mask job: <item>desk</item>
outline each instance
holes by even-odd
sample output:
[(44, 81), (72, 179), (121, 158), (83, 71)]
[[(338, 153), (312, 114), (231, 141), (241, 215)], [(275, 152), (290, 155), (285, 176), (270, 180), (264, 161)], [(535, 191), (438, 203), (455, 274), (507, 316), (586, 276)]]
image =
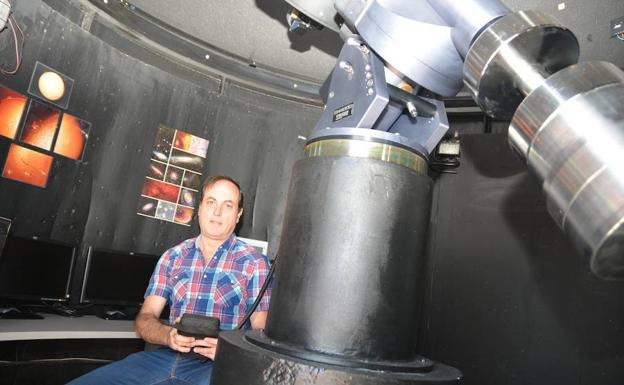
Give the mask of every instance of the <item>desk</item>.
[(47, 339), (134, 339), (138, 338), (134, 329), (134, 321), (118, 320), (104, 320), (92, 315), (72, 318), (53, 314), (41, 314), (46, 318), (37, 320), (0, 319), (0, 341), (36, 340)]
[(144, 350), (144, 342), (135, 335), (134, 328), (134, 321), (110, 320), (101, 319), (93, 315), (71, 318), (53, 314), (42, 313), (45, 319), (0, 319), (0, 384), (64, 384), (73, 379), (108, 362), (121, 359), (129, 354)]

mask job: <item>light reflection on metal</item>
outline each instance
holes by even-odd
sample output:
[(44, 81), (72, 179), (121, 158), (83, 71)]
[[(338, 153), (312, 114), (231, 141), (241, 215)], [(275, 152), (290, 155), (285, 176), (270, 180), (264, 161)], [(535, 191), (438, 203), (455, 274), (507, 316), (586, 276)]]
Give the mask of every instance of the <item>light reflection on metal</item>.
[(517, 107), (527, 94), (540, 85), (543, 80), (551, 74), (577, 62), (579, 55), (579, 46), (576, 38), (571, 31), (558, 25), (552, 17), (535, 11), (522, 11), (507, 15), (496, 21), (479, 36), (469, 50), (463, 67), (464, 83), (484, 112), (493, 117), (503, 119), (510, 119)]
[(624, 261), (621, 256), (621, 251), (624, 247), (624, 176), (621, 166), (624, 160), (624, 72), (611, 63), (601, 62), (585, 62), (564, 69), (549, 77), (521, 103), (513, 118), (509, 131), (509, 140), (512, 147), (526, 162), (528, 167), (540, 180), (547, 199), (547, 209), (559, 227), (571, 237), (575, 244), (590, 261), (590, 267), (599, 277), (611, 279), (624, 277)]
[(390, 144), (364, 140), (352, 139), (326, 139), (309, 143), (304, 150), (306, 157), (318, 157), (349, 156), (363, 158), (374, 159), (395, 164), (409, 168), (421, 174), (426, 175), (428, 168), (427, 161), (418, 154)]
[(512, 119), (508, 134), (510, 145), (540, 182), (546, 198), (549, 213), (581, 253), (589, 259), (591, 270), (598, 276), (605, 279), (624, 279), (624, 174), (621, 170), (624, 155), (624, 73), (614, 64), (603, 62), (589, 62), (574, 64), (578, 57), (578, 42), (571, 32), (557, 25), (553, 18), (537, 12), (527, 11), (508, 15), (495, 22), (479, 36), (468, 53), (464, 68), (464, 81), (478, 103), (489, 116)]

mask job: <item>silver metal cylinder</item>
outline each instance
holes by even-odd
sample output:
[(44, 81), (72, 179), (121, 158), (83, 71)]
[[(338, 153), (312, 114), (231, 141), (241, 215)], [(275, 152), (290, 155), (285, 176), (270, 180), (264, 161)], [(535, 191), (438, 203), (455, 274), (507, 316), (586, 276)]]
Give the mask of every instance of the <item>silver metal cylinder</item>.
[(577, 62), (579, 54), (579, 47), (575, 36), (567, 29), (562, 27), (551, 17), (535, 11), (521, 11), (500, 18), (480, 34), (469, 50), (463, 67), (464, 83), (487, 115), (501, 119), (509, 119), (523, 99), (543, 82), (549, 75)]
[(450, 0), (427, 0), (434, 9), (445, 21), (449, 26), (453, 27), (452, 33), (452, 39), (455, 46), (462, 57), (465, 57), (475, 36), (492, 21), (509, 13), (510, 11), (507, 7), (498, 0), (464, 0), (460, 1)]
[(573, 135), (568, 131), (576, 128), (573, 123), (560, 128), (561, 132), (542, 132), (546, 124), (556, 116), (560, 116), (562, 111), (556, 111), (574, 98), (609, 84), (615, 84), (624, 82), (624, 75), (620, 69), (613, 64), (605, 62), (585, 62), (566, 68), (553, 75), (545, 81), (520, 104), (511, 122), (509, 130), (509, 140), (512, 147), (523, 159), (532, 158), (529, 166), (541, 180), (545, 179), (553, 167), (557, 167), (563, 159), (556, 158), (568, 158), (570, 153), (561, 153), (562, 148), (567, 148), (567, 142), (578, 140), (578, 134), (588, 131), (581, 127), (581, 132)]
[(522, 102), (513, 117), (509, 131), (510, 146), (526, 161), (528, 167), (540, 180), (547, 199), (548, 210), (555, 221), (571, 238), (584, 255), (589, 258), (592, 270), (599, 276), (605, 278), (624, 278), (624, 172), (622, 168), (624, 161), (624, 72), (611, 63), (601, 62), (588, 62), (568, 67), (547, 79)]

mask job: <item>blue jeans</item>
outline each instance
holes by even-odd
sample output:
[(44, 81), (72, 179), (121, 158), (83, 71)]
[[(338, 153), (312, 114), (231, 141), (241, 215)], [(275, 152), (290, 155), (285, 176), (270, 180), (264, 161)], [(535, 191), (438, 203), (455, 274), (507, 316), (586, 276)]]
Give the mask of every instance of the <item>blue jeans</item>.
[(202, 360), (177, 352), (165, 347), (161, 347), (153, 351), (133, 353), (124, 359), (99, 368), (72, 381), (67, 385), (78, 385), (82, 384), (89, 385), (119, 384), (138, 385), (196, 385), (209, 385), (213, 366), (213, 362), (209, 360)]

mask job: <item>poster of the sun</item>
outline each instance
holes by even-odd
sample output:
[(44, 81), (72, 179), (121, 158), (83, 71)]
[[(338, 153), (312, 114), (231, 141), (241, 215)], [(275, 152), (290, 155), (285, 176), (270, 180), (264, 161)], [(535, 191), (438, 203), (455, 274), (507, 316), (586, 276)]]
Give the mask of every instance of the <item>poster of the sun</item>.
[(202, 172), (208, 148), (209, 141), (182, 131), (166, 127), (160, 126), (157, 131), (156, 137), (149, 166), (139, 201), (137, 214), (189, 226), (193, 217), (193, 212), (199, 198), (199, 192)]
[[(32, 100), (29, 106), (27, 97), (0, 86), (0, 134), (7, 138), (20, 141), (29, 145), (49, 151), (57, 128), (60, 111)], [(13, 143), (10, 147), (2, 171), (2, 177), (44, 188), (46, 187), (51, 168), (53, 157), (35, 150)], [(21, 134), (21, 138), (17, 138), (20, 122), (25, 109), (26, 111), (24, 127)]]
[[(44, 188), (46, 187), (54, 158), (53, 153), (75, 160), (82, 160), (89, 133), (90, 123), (66, 113), (62, 114), (60, 110), (45, 103), (27, 97), (0, 85), (0, 136), (12, 141), (2, 171), (2, 177)], [(20, 123), (23, 127), (20, 131)]]

